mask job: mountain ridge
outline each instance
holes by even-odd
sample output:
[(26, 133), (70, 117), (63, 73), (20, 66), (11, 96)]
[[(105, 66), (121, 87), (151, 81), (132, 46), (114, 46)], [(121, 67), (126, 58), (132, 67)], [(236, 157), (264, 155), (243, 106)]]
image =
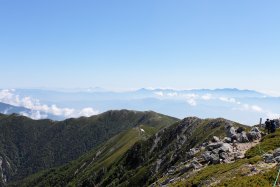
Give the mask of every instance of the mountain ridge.
[(12, 115), (0, 115), (0, 154), (11, 167), (5, 175), (8, 181), (20, 179), (35, 172), (52, 167), (61, 165), (77, 158), (88, 151), (98, 146), (98, 145), (123, 131), (140, 126), (144, 124), (153, 128), (158, 129), (172, 124), (178, 119), (152, 112), (143, 112), (123, 110), (118, 111), (112, 110), (96, 116), (67, 119), (63, 121), (41, 120), (33, 120), (24, 116)]

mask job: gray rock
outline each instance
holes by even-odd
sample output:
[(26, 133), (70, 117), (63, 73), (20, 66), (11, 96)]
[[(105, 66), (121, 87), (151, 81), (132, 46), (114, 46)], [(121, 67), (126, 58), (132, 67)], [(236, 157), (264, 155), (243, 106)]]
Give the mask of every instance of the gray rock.
[(249, 131), (254, 132), (261, 133), (261, 132), (258, 127), (254, 127)]
[(191, 164), (187, 164), (189, 165), (185, 165), (180, 171), (179, 170), (180, 174), (183, 174), (187, 172), (191, 169), (192, 169), (192, 168)]
[(235, 138), (237, 134), (236, 135), (236, 131), (234, 127), (230, 126), (226, 129), (227, 131), (226, 132), (227, 136), (231, 138)]
[(191, 167), (195, 169), (199, 169), (204, 166), (201, 165), (203, 164), (200, 164), (197, 160), (193, 160), (191, 163)]
[(232, 142), (231, 139), (232, 138), (226, 137), (223, 139), (223, 142), (227, 143), (231, 143)]
[(237, 134), (237, 141), (241, 143), (245, 143), (250, 141), (249, 140), (247, 136), (245, 131), (244, 131), (241, 133)]
[(253, 131), (249, 131), (251, 132), (247, 133), (248, 140), (251, 141), (257, 140), (261, 138), (262, 136), (260, 132)]
[(220, 163), (220, 159), (218, 154), (211, 154), (210, 157), (211, 155), (211, 160), (210, 160), (212, 164), (219, 164)]
[(223, 160), (229, 160), (229, 154), (225, 152), (221, 152), (219, 155), (219, 157)]
[(208, 162), (211, 161), (211, 152), (210, 151), (206, 151), (200, 156), (202, 157), (204, 161)]
[(209, 151), (204, 152), (202, 155), (201, 155), (204, 161), (209, 162), (213, 164), (217, 164), (220, 163), (220, 159), (219, 154), (216, 154)]
[(220, 142), (220, 140), (217, 136), (213, 136), (212, 142)]
[(279, 163), (280, 161), (280, 156), (278, 156), (274, 158), (275, 161)]
[(212, 150), (212, 153), (216, 154), (220, 154), (222, 152), (227, 152), (228, 153), (233, 151), (233, 149), (231, 145), (227, 143), (223, 143), (222, 146), (216, 149)]
[(219, 149), (223, 152), (232, 152), (233, 150), (233, 149), (231, 145), (227, 143), (223, 143), (223, 144)]
[(273, 154), (264, 154), (263, 156), (265, 163), (275, 163), (275, 158), (274, 160)]
[(236, 131), (237, 133), (241, 133), (246, 129), (242, 127), (238, 127)]
[(212, 143), (206, 146), (206, 149), (210, 151), (221, 147), (223, 144), (223, 142), (214, 142), (216, 143)]
[(193, 148), (189, 150), (190, 151), (186, 153), (187, 157), (188, 159), (189, 157), (189, 159), (194, 157), (197, 152), (198, 154), (198, 150), (197, 150), (194, 148)]
[(280, 148), (278, 148), (274, 150), (273, 156), (276, 157), (280, 156)]

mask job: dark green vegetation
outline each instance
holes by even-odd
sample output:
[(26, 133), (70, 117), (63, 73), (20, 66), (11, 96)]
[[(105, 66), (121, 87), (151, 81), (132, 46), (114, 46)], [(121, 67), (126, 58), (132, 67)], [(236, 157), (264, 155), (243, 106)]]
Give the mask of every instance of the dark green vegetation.
[[(225, 126), (234, 123), (223, 119), (211, 119), (203, 120), (194, 117), (190, 117), (178, 122), (173, 125), (162, 130), (149, 138), (136, 138), (131, 142), (135, 145), (124, 143), (124, 147), (120, 146), (112, 153), (106, 148), (112, 148), (111, 143), (116, 142), (117, 145), (122, 144), (121, 142), (126, 142), (125, 139), (131, 139), (137, 135), (136, 129), (117, 136), (108, 141), (105, 145), (83, 156), (77, 160), (59, 168), (50, 170), (36, 174), (19, 183), (24, 186), (92, 186), (96, 185), (103, 186), (147, 186), (151, 184), (166, 173), (169, 168), (183, 161), (188, 157), (186, 153), (191, 148), (198, 145), (207, 140), (211, 139), (213, 135), (225, 137)], [(144, 130), (146, 133), (150, 128)], [(240, 126), (238, 123), (234, 125)]]
[[(120, 146), (115, 148), (115, 150), (106, 150), (103, 156), (102, 165), (110, 165), (111, 161), (118, 157), (136, 141), (142, 128), (147, 132), (145, 136), (149, 136), (160, 129), (168, 126), (177, 121), (177, 119), (152, 112), (141, 112), (122, 110), (120, 111), (109, 111), (99, 115), (87, 118), (69, 119), (59, 122), (48, 120), (33, 120), (26, 117), (15, 115), (0, 115), (0, 159), (2, 159), (4, 171), (1, 170), (6, 177), (8, 182), (19, 180), (29, 175), (45, 169), (60, 166), (78, 158), (78, 157), (99, 146), (104, 142), (115, 136), (112, 140), (106, 143), (112, 146), (117, 141), (122, 142)], [(4, 182), (1, 177), (1, 182)]]

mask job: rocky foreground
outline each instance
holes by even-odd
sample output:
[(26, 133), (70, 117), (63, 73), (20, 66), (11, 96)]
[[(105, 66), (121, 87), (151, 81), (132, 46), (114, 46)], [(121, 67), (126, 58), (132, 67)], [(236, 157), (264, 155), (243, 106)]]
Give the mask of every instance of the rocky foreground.
[[(243, 127), (235, 128), (230, 124), (226, 126), (225, 125), (226, 137), (222, 138), (216, 137), (218, 136), (213, 136), (212, 140), (205, 142), (200, 145), (189, 150), (187, 154), (189, 158), (186, 162), (181, 163), (177, 166), (171, 167), (162, 179), (166, 179), (159, 181), (155, 182), (152, 186), (193, 186), (186, 183), (185, 180), (195, 175), (202, 170), (212, 165), (212, 166), (220, 164), (233, 164), (245, 158), (245, 153), (252, 148), (260, 145), (260, 141), (266, 134), (261, 131), (258, 127), (252, 127), (247, 133)], [(252, 176), (267, 171), (275, 166), (280, 163), (280, 147), (268, 153), (265, 152), (259, 147), (259, 151), (262, 152), (262, 157), (257, 163), (253, 164), (249, 164), (245, 165), (249, 171), (245, 176)], [(207, 180), (200, 184), (203, 186), (215, 186), (219, 184), (222, 180), (211, 179), (213, 180)]]

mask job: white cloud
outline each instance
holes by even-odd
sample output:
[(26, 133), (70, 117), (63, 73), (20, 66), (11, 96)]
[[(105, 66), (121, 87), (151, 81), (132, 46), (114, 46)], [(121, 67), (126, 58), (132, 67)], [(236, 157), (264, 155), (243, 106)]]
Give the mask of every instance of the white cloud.
[(22, 98), (18, 95), (14, 94), (15, 90), (10, 90), (4, 89), (6, 90), (0, 90), (0, 102), (6, 103), (9, 104), (16, 106), (21, 106), (29, 109), (33, 111), (30, 114), (22, 111), (21, 115), (27, 116), (36, 119), (46, 118), (47, 116), (46, 115), (42, 115), (41, 112), (46, 113), (47, 113), (58, 116), (71, 117), (89, 116), (98, 114), (100, 112), (89, 107), (78, 110), (71, 108), (61, 108), (57, 106), (54, 104), (50, 106), (43, 104), (41, 104), (39, 100), (29, 97), (24, 97)]
[(252, 110), (258, 112), (262, 112), (264, 110), (262, 108), (256, 105), (252, 105), (251, 108)]
[(175, 97), (179, 95), (178, 94), (177, 92), (169, 92), (171, 93), (167, 93), (167, 96), (171, 97)]
[(41, 111), (33, 111), (35, 110), (31, 111), (30, 113), (24, 112), (20, 112), (20, 116), (21, 115), (37, 120), (39, 119), (43, 119), (47, 118), (47, 115), (45, 114), (42, 115), (40, 112)]
[(212, 99), (212, 95), (210, 94), (204, 94), (206, 95), (202, 95), (201, 98), (203, 100), (207, 100), (205, 101), (210, 100)]
[(187, 98), (187, 103), (191, 105), (192, 106), (196, 106), (197, 104), (195, 99), (191, 98), (189, 98), (188, 100)]
[(80, 116), (86, 116), (87, 117), (98, 114), (99, 112), (95, 110), (92, 108), (89, 107), (87, 108), (82, 109), (79, 113)]
[(162, 96), (164, 95), (162, 91), (157, 91), (159, 92), (154, 92), (155, 95), (163, 97)]
[(235, 98), (221, 97), (218, 99), (224, 102), (233, 103), (237, 103), (237, 102)]

